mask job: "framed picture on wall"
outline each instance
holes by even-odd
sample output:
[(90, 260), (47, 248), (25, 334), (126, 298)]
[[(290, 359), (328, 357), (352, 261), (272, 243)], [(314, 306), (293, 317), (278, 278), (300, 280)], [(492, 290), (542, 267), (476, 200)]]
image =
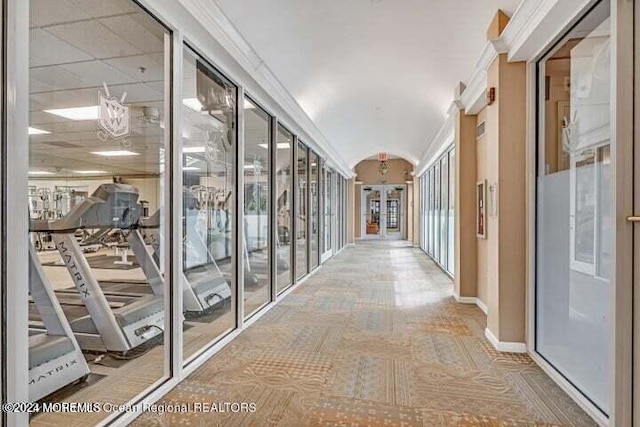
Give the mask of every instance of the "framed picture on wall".
[(486, 179), (477, 183), (477, 194), (476, 198), (477, 202), (477, 210), (476, 229), (476, 233), (478, 238), (486, 239), (487, 236), (486, 231), (486, 213), (487, 200)]

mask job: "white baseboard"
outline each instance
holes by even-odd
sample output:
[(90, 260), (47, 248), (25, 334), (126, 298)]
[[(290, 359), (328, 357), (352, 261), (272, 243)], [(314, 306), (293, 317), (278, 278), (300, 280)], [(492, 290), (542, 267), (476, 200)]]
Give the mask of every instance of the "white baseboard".
[(485, 328), (485, 336), (488, 340), (496, 349), (501, 352), (518, 353), (527, 353), (527, 348), (525, 343), (513, 342), (503, 342), (499, 341), (495, 335), (488, 329), (490, 328)]
[(474, 304), (483, 311), (486, 316), (488, 313), (488, 309), (486, 305), (480, 298), (476, 297), (463, 297), (456, 294), (452, 294), (458, 303), (467, 304)]
[(476, 304), (484, 313), (486, 316), (488, 313), (488, 308), (486, 304), (479, 298), (476, 298), (475, 304), (476, 302)]

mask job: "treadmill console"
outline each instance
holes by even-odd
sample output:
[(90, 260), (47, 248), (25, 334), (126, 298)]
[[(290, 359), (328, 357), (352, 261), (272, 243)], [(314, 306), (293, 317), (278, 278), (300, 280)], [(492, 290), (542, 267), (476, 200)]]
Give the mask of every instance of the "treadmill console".
[(77, 205), (66, 215), (60, 219), (48, 221), (31, 221), (30, 231), (66, 232), (84, 228), (94, 229), (106, 228), (130, 229), (139, 227), (142, 213), (142, 207), (138, 200), (140, 195), (136, 187), (124, 184), (109, 183), (100, 185), (92, 195)]

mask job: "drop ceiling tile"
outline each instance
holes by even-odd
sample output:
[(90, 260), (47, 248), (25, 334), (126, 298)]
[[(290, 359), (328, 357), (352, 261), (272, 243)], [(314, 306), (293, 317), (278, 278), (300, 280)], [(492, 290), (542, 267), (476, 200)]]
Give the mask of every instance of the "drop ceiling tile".
[[(158, 59), (158, 55), (140, 55), (127, 57), (115, 58), (106, 60), (104, 61), (121, 72), (130, 76), (137, 81), (142, 82), (153, 80), (161, 80), (164, 78), (163, 59), (163, 55), (159, 55), (159, 62)], [(144, 67), (144, 72), (140, 69)]]
[(41, 110), (38, 110), (29, 112), (29, 121), (30, 125), (40, 125), (45, 124), (60, 123), (66, 121), (64, 118), (47, 113)]
[[(120, 16), (100, 19), (100, 23), (104, 25), (112, 31), (145, 53), (152, 53), (163, 52), (164, 48), (164, 33), (161, 31), (160, 33), (144, 21), (152, 19), (138, 14)], [(154, 22), (155, 28), (162, 27), (156, 22)]]
[(93, 58), (79, 49), (44, 30), (40, 29), (32, 29), (30, 32), (30, 66), (34, 67), (88, 60)]
[(32, 68), (30, 71), (30, 77), (32, 81), (34, 81), (46, 84), (54, 88), (54, 90), (73, 89), (86, 86), (78, 75), (71, 72), (63, 66), (49, 66), (45, 67)]
[(30, 99), (30, 103), (29, 107), (30, 111), (39, 111), (53, 109), (81, 107), (95, 105), (98, 103), (98, 97), (96, 89), (91, 91), (91, 96), (80, 97), (83, 92), (79, 90), (70, 90), (66, 91), (47, 92), (31, 94), (29, 98)]
[(80, 8), (67, 0), (31, 0), (30, 7), (30, 27), (38, 27), (90, 18), (85, 9)]
[(130, 0), (69, 0), (69, 2), (74, 4), (79, 8), (85, 11), (93, 17), (96, 18), (106, 16), (117, 15), (127, 13), (140, 12), (141, 10)]
[[(128, 103), (145, 103), (151, 101), (158, 101), (163, 99), (163, 95), (162, 91), (156, 90), (148, 83), (146, 84), (137, 83), (139, 84), (124, 85), (126, 86), (122, 88), (127, 91), (128, 94), (126, 99)], [(159, 85), (162, 86), (162, 81)]]
[(55, 135), (62, 139), (69, 140), (78, 140), (87, 139), (85, 140), (97, 139), (98, 124), (96, 120), (73, 121), (68, 120), (64, 122), (48, 125), (54, 135)]
[(82, 21), (49, 27), (48, 26), (47, 31), (62, 40), (85, 52), (90, 52), (96, 59), (109, 58), (141, 54), (142, 52), (124, 39), (104, 26), (95, 21)]
[(30, 93), (48, 92), (56, 89), (55, 87), (51, 85), (37, 80), (38, 79), (30, 78), (29, 85), (29, 89)]
[(90, 86), (101, 87), (105, 83), (109, 85), (118, 84), (131, 83), (135, 81), (131, 76), (122, 72), (105, 62), (98, 60), (62, 65), (59, 67), (76, 76), (84, 83), (83, 86)]

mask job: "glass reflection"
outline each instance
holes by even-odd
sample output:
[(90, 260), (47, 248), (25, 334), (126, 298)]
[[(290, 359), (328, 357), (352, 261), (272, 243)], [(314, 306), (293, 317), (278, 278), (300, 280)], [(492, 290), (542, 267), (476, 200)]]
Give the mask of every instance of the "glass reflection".
[(245, 304), (244, 312), (247, 317), (270, 301), (270, 259), (269, 240), (270, 218), (269, 214), (270, 196), (269, 174), (270, 170), (269, 156), (271, 144), (271, 117), (264, 111), (249, 100), (245, 98), (244, 107), (244, 136), (245, 140), (244, 155), (244, 231), (243, 252)]
[(332, 246), (333, 216), (333, 173), (325, 164), (323, 167), (324, 184), (323, 182), (324, 194), (323, 200), (324, 206), (324, 236), (323, 240), (324, 244), (323, 253), (331, 252)]
[(448, 241), (447, 237), (448, 233), (448, 191), (449, 193), (448, 184), (449, 175), (448, 170), (448, 157), (444, 156), (440, 162), (441, 166), (441, 187), (439, 195), (440, 199), (440, 233), (439, 237), (440, 241), (440, 252), (438, 260), (442, 266), (446, 267), (447, 259)]
[(302, 277), (308, 273), (307, 256), (307, 165), (308, 155), (306, 146), (302, 143), (298, 143), (297, 158), (297, 176), (296, 199), (296, 278)]
[(454, 274), (455, 268), (455, 196), (456, 169), (455, 156), (455, 151), (451, 150), (449, 153), (449, 182), (448, 186), (449, 190), (448, 205), (448, 245), (447, 243), (448, 251), (447, 270), (452, 274)]
[[(23, 190), (29, 194), (29, 287), (29, 400), (86, 401), (98, 403), (124, 404), (165, 376), (164, 344), (165, 328), (164, 297), (169, 287), (164, 278), (166, 246), (162, 234), (172, 203), (165, 199), (166, 171), (165, 156), (170, 128), (166, 77), (168, 68), (165, 58), (170, 46), (170, 36), (161, 25), (130, 1), (119, 1), (107, 9), (97, 8), (86, 15), (52, 14), (49, 2), (31, 2), (31, 23), (29, 81), (29, 187)], [(97, 425), (109, 413), (42, 413), (30, 421), (50, 425)], [(75, 0), (68, 0), (69, 5), (82, 10)]]
[(277, 269), (277, 291), (281, 292), (293, 283), (293, 278), (291, 266), (292, 255), (291, 248), (293, 236), (291, 236), (292, 230), (292, 215), (291, 208), (292, 186), (292, 167), (291, 163), (292, 159), (293, 135), (282, 126), (278, 124), (276, 159), (276, 186), (277, 192), (276, 196), (277, 222), (278, 226), (277, 235), (277, 252), (278, 256)]
[(612, 332), (611, 311), (611, 274), (613, 231), (613, 190), (611, 155), (613, 141), (611, 137), (611, 51), (609, 2), (600, 2), (538, 65), (540, 80), (539, 116), (543, 123), (538, 145), (537, 208), (536, 350), (606, 415), (609, 411), (611, 371), (610, 337)]
[(316, 268), (319, 264), (320, 241), (319, 236), (319, 184), (319, 157), (315, 152), (311, 151), (310, 154), (310, 190), (311, 194), (310, 201), (311, 223), (311, 269)]
[(235, 87), (189, 49), (185, 48), (183, 62), (184, 76), (183, 85), (184, 89), (182, 122), (183, 136), (183, 247), (182, 274), (183, 308), (185, 315), (183, 345), (183, 353), (185, 361), (197, 354), (213, 341), (236, 327), (235, 303), (236, 293), (233, 264), (235, 247), (233, 235), (234, 208), (235, 202), (234, 178), (236, 163), (236, 132), (237, 92)]

